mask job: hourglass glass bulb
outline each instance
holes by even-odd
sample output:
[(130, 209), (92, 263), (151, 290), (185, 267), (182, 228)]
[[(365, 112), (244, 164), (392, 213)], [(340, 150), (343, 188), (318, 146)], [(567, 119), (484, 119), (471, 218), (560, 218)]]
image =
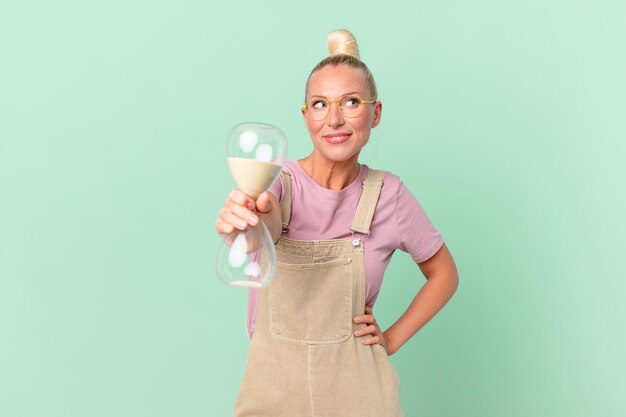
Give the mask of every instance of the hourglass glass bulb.
[[(232, 129), (229, 137), (228, 156), (228, 164), (232, 175), (238, 187), (247, 195), (256, 200), (259, 194), (268, 189), (279, 173), (286, 156), (287, 142), (284, 133), (275, 126), (258, 123), (240, 123)], [(237, 230), (226, 236), (218, 254), (217, 267), (218, 277), (227, 285), (250, 288), (259, 288), (268, 285), (275, 273), (276, 258), (273, 240), (263, 221), (254, 226), (248, 225), (245, 231)]]

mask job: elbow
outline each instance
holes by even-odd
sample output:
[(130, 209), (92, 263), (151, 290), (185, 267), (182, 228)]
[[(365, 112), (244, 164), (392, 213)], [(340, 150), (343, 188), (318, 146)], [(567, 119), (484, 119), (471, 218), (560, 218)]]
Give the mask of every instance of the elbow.
[(452, 283), (451, 284), (451, 289), (452, 289), (451, 293), (454, 294), (458, 288), (459, 284), (459, 277), (458, 272), (455, 267), (454, 272), (454, 273), (451, 279)]
[(451, 295), (455, 293), (458, 288), (459, 284), (459, 275), (458, 270), (454, 261), (452, 260), (449, 270), (448, 277), (449, 284), (451, 291)]

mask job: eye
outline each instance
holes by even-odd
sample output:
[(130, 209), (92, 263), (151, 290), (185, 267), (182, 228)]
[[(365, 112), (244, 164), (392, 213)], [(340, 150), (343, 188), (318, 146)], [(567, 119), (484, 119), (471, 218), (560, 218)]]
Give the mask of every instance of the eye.
[(360, 104), (360, 99), (357, 97), (346, 97), (342, 99), (342, 106), (348, 108), (355, 108), (359, 106)]
[(310, 106), (313, 109), (324, 109), (328, 106), (326, 100), (316, 99), (311, 101)]

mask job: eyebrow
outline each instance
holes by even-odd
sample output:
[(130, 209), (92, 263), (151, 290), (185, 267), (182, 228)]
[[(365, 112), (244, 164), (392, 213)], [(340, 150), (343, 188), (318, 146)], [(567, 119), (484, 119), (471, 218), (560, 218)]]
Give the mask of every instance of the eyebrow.
[[(355, 94), (357, 95), (361, 95), (361, 93), (356, 91), (352, 91), (354, 92), (350, 92), (342, 94), (338, 97), (343, 97), (343, 96)], [(314, 98), (328, 98), (328, 97), (321, 95), (311, 95), (309, 98), (309, 99)]]

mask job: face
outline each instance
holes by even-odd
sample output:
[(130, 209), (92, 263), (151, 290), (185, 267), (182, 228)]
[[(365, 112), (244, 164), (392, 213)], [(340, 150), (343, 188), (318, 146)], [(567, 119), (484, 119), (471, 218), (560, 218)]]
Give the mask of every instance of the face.
[[(382, 111), (382, 104), (378, 102), (371, 104), (363, 104), (364, 108), (356, 117), (345, 117), (339, 109), (338, 103), (332, 101), (328, 114), (325, 119), (317, 121), (308, 120), (305, 108), (302, 112), (306, 125), (314, 145), (314, 154), (331, 162), (357, 161), (359, 153), (369, 138), (371, 129), (378, 125)], [(366, 82), (366, 76), (362, 70), (342, 65), (334, 67), (328, 66), (316, 72), (310, 77), (307, 92), (307, 99), (313, 96), (318, 96), (332, 99), (348, 94), (357, 94), (364, 100), (372, 100), (371, 93)]]

